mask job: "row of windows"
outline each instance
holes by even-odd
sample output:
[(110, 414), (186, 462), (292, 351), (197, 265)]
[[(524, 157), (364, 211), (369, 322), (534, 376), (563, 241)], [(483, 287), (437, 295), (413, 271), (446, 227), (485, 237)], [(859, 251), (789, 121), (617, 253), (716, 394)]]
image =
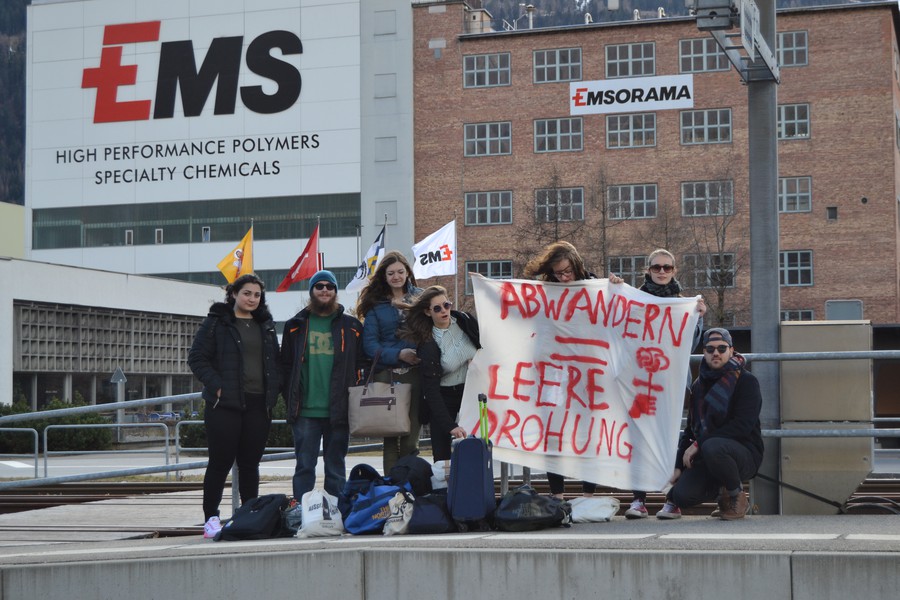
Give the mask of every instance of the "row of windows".
[[(680, 111), (680, 144), (687, 145), (732, 143), (732, 110), (727, 108)], [(606, 116), (606, 148), (611, 149), (648, 147), (657, 146), (657, 121), (655, 113), (611, 114)], [(582, 151), (584, 134), (583, 117), (564, 117), (547, 119), (535, 119), (533, 124), (534, 153)], [(464, 125), (464, 152), (467, 157), (506, 155), (512, 154), (512, 121), (499, 122), (469, 123)], [(779, 105), (777, 111), (777, 136), (779, 140), (810, 138), (810, 106), (806, 103)]]
[[(651, 76), (656, 74), (656, 62), (655, 43), (651, 42), (628, 43), (605, 46), (605, 75), (607, 79), (617, 78)], [(582, 48), (559, 48), (533, 51), (533, 82), (537, 84), (572, 81), (582, 81)], [(463, 83), (466, 88), (494, 87), (511, 85), (511, 54), (507, 52), (463, 56)], [(679, 67), (681, 73), (697, 73), (729, 70), (730, 64), (727, 58), (713, 38), (679, 40)], [(778, 32), (776, 46), (776, 58), (781, 68), (808, 65), (808, 40), (806, 31)]]
[(321, 237), (354, 237), (360, 217), (360, 195), (356, 193), (319, 195), (152, 203), (43, 209), (33, 210), (33, 249), (40, 249), (194, 243), (241, 240), (253, 221), (255, 240), (265, 240), (309, 238), (319, 220)]
[[(689, 217), (719, 215), (730, 215), (734, 213), (734, 193), (732, 180), (685, 182), (681, 183), (681, 198), (682, 216)], [(658, 195), (657, 183), (614, 185), (607, 187), (607, 217), (614, 220), (652, 218), (657, 217)], [(577, 221), (584, 219), (584, 187), (535, 189), (535, 217), (540, 222)], [(470, 192), (465, 194), (465, 225), (470, 226), (511, 224), (513, 211), (513, 192), (509, 190)], [(779, 212), (785, 213), (811, 211), (811, 177), (784, 177), (778, 179), (778, 200)]]
[[(735, 255), (731, 252), (720, 254), (684, 254), (679, 271), (679, 280), (685, 288), (693, 290), (709, 288), (734, 287), (736, 275)], [(781, 285), (786, 287), (809, 286), (813, 285), (812, 251), (780, 251), (780, 275)], [(646, 256), (618, 256), (610, 257), (608, 263), (608, 272), (622, 277), (625, 282), (634, 287), (639, 287), (643, 284), (646, 267)], [(467, 272), (479, 273), (485, 277), (495, 279), (513, 279), (513, 263), (509, 260), (491, 260), (489, 261), (467, 261), (465, 267)], [(812, 311), (801, 311), (796, 314), (782, 314), (782, 320), (812, 320)], [(472, 294), (471, 280), (467, 277), (466, 286), (466, 294)]]

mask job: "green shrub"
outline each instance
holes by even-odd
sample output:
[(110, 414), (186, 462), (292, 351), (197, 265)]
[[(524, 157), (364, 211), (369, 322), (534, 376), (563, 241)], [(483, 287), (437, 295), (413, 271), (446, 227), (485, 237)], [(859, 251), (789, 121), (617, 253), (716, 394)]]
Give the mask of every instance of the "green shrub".
[[(80, 428), (76, 429), (53, 429), (48, 435), (51, 451), (84, 451), (107, 450), (112, 447), (113, 437), (113, 430), (108, 428)], [(39, 451), (43, 452), (43, 432), (47, 425), (92, 424), (106, 424), (112, 421), (95, 413), (88, 413), (63, 417), (47, 418), (36, 417), (30, 420), (11, 423), (10, 427), (37, 430), (39, 435)], [(30, 454), (33, 450), (33, 436), (22, 433), (0, 436), (0, 453), (9, 454)], [(18, 414), (32, 412), (26, 402), (17, 402), (10, 406), (0, 406), (0, 415)], [(67, 404), (55, 398), (42, 410), (53, 410), (77, 407), (86, 405), (82, 400)]]

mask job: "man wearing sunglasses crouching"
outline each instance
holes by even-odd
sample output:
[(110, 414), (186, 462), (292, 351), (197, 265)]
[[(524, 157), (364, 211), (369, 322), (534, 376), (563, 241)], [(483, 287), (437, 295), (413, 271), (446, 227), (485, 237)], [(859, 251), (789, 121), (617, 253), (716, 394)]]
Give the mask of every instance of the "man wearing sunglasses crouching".
[(713, 328), (703, 334), (704, 359), (700, 366), (699, 376), (692, 385), (687, 425), (679, 440), (674, 472), (670, 482), (674, 484), (667, 494), (665, 506), (655, 515), (661, 519), (678, 519), (681, 515), (680, 507), (692, 506), (718, 498), (718, 517), (726, 520), (736, 520), (745, 517), (749, 507), (749, 501), (741, 483), (757, 474), (763, 455), (763, 444), (759, 417), (762, 403), (758, 380), (745, 366), (745, 358), (733, 350), (731, 334), (725, 329)]
[(363, 326), (357, 319), (345, 313), (344, 307), (337, 302), (337, 281), (332, 271), (320, 270), (310, 278), (310, 299), (307, 306), (286, 322), (282, 339), (281, 358), (285, 380), (283, 392), (287, 407), (287, 420), (292, 426), (295, 447), (296, 465), (293, 480), (293, 495), (299, 502), (304, 494), (314, 488), (316, 480), (316, 466), (321, 442), (325, 475), (324, 490), (337, 498), (343, 489), (346, 477), (345, 462), (349, 444), (348, 388), (357, 384), (359, 372), (364, 363), (361, 339)]

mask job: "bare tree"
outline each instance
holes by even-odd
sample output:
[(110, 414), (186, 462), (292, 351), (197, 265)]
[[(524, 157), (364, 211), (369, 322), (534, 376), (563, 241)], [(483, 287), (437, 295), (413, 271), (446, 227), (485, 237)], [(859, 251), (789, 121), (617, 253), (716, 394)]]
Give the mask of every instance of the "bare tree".
[(725, 172), (724, 177), (712, 181), (682, 182), (683, 221), (690, 235), (690, 243), (680, 269), (683, 275), (682, 283), (685, 287), (696, 291), (711, 290), (713, 297), (707, 300), (708, 308), (706, 322), (712, 326), (728, 326), (733, 325), (731, 315), (736, 320), (745, 308), (729, 304), (731, 292), (735, 289), (739, 276), (748, 268), (749, 260), (748, 244), (749, 232), (746, 216), (746, 194), (734, 194), (734, 182)]

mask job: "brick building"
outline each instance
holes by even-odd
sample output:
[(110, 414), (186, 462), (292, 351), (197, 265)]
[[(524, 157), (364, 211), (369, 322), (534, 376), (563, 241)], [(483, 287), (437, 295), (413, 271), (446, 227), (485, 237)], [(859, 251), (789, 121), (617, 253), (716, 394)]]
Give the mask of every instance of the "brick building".
[[(440, 281), (451, 289), (458, 284), (461, 303), (472, 306), (465, 271), (477, 271), (492, 277), (520, 277), (525, 262), (549, 242), (562, 238), (575, 243), (598, 276), (613, 271), (639, 286), (646, 254), (655, 247), (668, 247), (678, 257), (679, 279), (691, 293), (703, 293), (712, 310), (707, 321), (740, 327), (749, 325), (749, 261), (747, 89), (709, 34), (698, 30), (692, 18), (668, 18), (500, 32), (484, 27), (490, 16), (459, 1), (414, 3), (415, 238), (421, 239), (457, 216), (460, 276)], [(782, 79), (777, 91), (782, 319), (866, 318), (876, 324), (900, 323), (900, 284), (898, 211), (900, 164), (900, 69), (897, 3), (881, 2), (778, 11), (778, 51)], [(694, 106), (690, 109), (574, 116), (570, 115), (570, 82), (692, 74)]]

